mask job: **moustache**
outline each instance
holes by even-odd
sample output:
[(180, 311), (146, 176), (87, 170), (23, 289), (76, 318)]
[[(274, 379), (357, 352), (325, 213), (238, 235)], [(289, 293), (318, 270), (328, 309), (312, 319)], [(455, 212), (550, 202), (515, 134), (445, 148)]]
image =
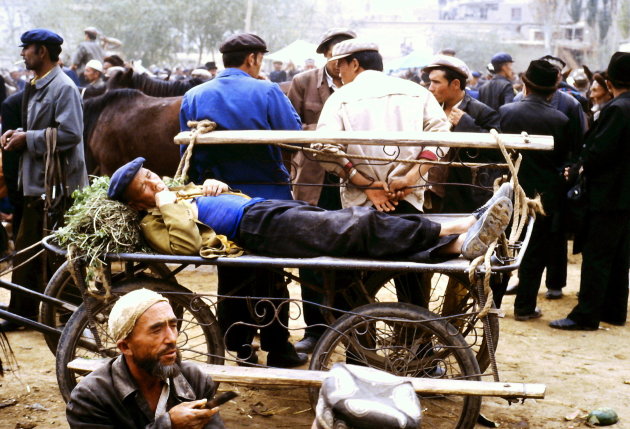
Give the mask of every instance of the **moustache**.
[(176, 346), (172, 345), (170, 346), (168, 346), (163, 350), (158, 353), (158, 356), (161, 356), (172, 353), (173, 351), (177, 352), (178, 350)]

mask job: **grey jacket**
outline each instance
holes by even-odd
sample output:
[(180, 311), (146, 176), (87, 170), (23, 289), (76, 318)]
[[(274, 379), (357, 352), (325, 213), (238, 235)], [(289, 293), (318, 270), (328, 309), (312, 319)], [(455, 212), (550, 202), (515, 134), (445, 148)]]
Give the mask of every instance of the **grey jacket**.
[(83, 113), (80, 95), (76, 86), (68, 76), (58, 67), (54, 67), (48, 75), (36, 82), (35, 91), (30, 97), (28, 104), (27, 127), (26, 137), (27, 146), (22, 155), (20, 171), (20, 185), (25, 196), (40, 196), (45, 192), (44, 183), (44, 173), (46, 148), (45, 129), (49, 127), (58, 128), (57, 149), (61, 155), (62, 169), (66, 177), (67, 197), (76, 189), (87, 185), (88, 181), (84, 155), (83, 138)]
[[(120, 355), (86, 377), (73, 390), (66, 409), (67, 420), (71, 429), (95, 429), (133, 429), (137, 428), (156, 429), (171, 429), (171, 421), (168, 412), (155, 420), (146, 401), (132, 378), (124, 358)], [(167, 411), (179, 404), (205, 398), (211, 399), (216, 392), (217, 385), (193, 363), (181, 362), (181, 374), (170, 379), (171, 388), (166, 407)], [(224, 429), (224, 424), (219, 414), (215, 414), (204, 429)]]

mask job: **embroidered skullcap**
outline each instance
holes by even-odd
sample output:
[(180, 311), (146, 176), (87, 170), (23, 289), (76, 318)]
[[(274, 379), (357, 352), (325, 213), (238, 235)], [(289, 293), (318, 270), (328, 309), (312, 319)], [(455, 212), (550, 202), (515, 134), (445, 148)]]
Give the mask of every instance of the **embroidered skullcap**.
[(108, 190), (108, 197), (114, 200), (124, 202), (123, 199), (124, 193), (127, 188), (145, 161), (144, 157), (139, 157), (124, 165), (114, 172), (110, 180), (110, 184)]
[(391, 374), (372, 368), (338, 363), (334, 365), (324, 381), (320, 390), (320, 394), (316, 408), (316, 420), (318, 429), (334, 429), (336, 422), (342, 421), (348, 427), (359, 429), (375, 428), (384, 429), (414, 429), (420, 427), (421, 417), (420, 403), (411, 383)]
[(348, 56), (358, 52), (369, 51), (374, 51), (378, 52), (379, 48), (377, 44), (373, 42), (360, 39), (359, 37), (355, 39), (349, 39), (341, 42), (335, 45), (333, 49), (332, 56), (328, 61), (332, 61), (340, 59)]
[(156, 292), (143, 288), (128, 293), (120, 298), (114, 305), (109, 315), (108, 330), (110, 337), (116, 342), (125, 338), (131, 333), (137, 321), (145, 311), (158, 302), (169, 302), (166, 298)]

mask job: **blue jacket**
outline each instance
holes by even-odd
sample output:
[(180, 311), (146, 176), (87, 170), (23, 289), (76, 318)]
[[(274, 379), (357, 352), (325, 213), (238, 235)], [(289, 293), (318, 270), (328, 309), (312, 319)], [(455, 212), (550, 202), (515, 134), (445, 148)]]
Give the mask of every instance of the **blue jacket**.
[[(218, 74), (215, 79), (190, 89), (183, 97), (180, 113), (180, 125), (182, 130), (188, 130), (187, 121), (207, 119), (216, 122), (219, 130), (301, 130), (301, 120), (288, 99), (282, 92), (277, 84), (253, 78), (242, 70), (234, 68), (228, 68)], [(209, 177), (221, 180), (250, 196), (272, 199), (292, 199), (289, 184), (289, 174), (283, 163), (280, 148), (270, 145), (251, 144), (253, 145), (200, 145), (195, 147), (189, 170), (190, 180), (199, 184)]]

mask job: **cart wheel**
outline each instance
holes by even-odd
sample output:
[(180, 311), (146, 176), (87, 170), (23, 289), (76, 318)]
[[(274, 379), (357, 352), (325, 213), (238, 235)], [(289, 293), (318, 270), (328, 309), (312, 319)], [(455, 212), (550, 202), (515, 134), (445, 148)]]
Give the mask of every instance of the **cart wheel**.
[[(400, 376), (481, 381), (480, 372), (473, 352), (462, 336), (458, 329), (445, 320), (439, 320), (440, 316), (421, 307), (403, 303), (376, 303), (360, 307), (342, 317), (323, 334), (313, 353), (310, 366), (310, 370), (329, 370), (337, 361), (376, 368)], [(473, 428), (480, 412), (481, 396), (440, 395), (420, 395), (421, 407), (423, 411), (422, 428), (459, 429)], [(311, 388), (309, 392), (311, 404), (314, 410), (320, 388)]]
[[(224, 359), (223, 338), (216, 319), (208, 306), (199, 296), (195, 296), (190, 290), (158, 279), (140, 278), (122, 282), (112, 291), (115, 296), (123, 295), (133, 290), (145, 288), (158, 292), (168, 298), (179, 321), (178, 347), (184, 360), (215, 364), (222, 364)], [(75, 358), (91, 358), (114, 357), (119, 354), (116, 345), (107, 332), (107, 319), (115, 300), (105, 303), (93, 299), (92, 303), (95, 322), (95, 330), (98, 334), (103, 348), (99, 351), (91, 331), (88, 326), (88, 316), (85, 305), (81, 305), (68, 321), (59, 340), (59, 345), (56, 355), (56, 373), (60, 391), (65, 401), (69, 400), (71, 391), (85, 374), (71, 370), (66, 366)]]
[[(424, 294), (427, 298), (423, 297), (423, 292), (405, 285), (411, 280), (406, 273), (381, 272), (368, 273), (360, 285), (354, 284), (349, 287), (329, 292), (327, 298), (327, 304), (333, 307), (338, 307), (341, 301), (341, 308), (354, 308), (368, 303), (381, 302), (401, 302), (419, 305), (425, 303), (430, 311), (442, 317), (454, 316), (448, 320), (453, 325), (458, 328), (475, 353), (482, 373), (490, 366), (490, 358), (482, 322), (474, 313), (474, 304), (477, 299), (476, 289), (471, 291), (467, 286), (468, 280), (466, 275), (460, 276), (455, 274), (429, 273), (417, 273), (423, 277), (423, 284), (431, 287)], [(499, 337), (499, 321), (496, 314), (492, 313), (488, 316), (495, 351), (497, 346)], [(397, 280), (401, 294), (399, 295), (396, 286)], [(336, 291), (337, 297), (332, 296)]]
[[(43, 294), (60, 299), (70, 304), (70, 308), (63, 308), (52, 303), (42, 302), (40, 305), (39, 319), (41, 323), (57, 328), (62, 329), (67, 322), (74, 311), (82, 302), (82, 296), (73, 279), (67, 267), (68, 263), (66, 260), (57, 270), (51, 278)], [(166, 278), (170, 275), (170, 271), (166, 265), (162, 263), (158, 263), (146, 264), (142, 263), (133, 265), (133, 276), (142, 275), (148, 275), (158, 278)], [(59, 337), (55, 335), (43, 333), (44, 337), (49, 348), (53, 354), (56, 353)], [(112, 272), (112, 282), (116, 283), (129, 278), (129, 274), (124, 271)]]

